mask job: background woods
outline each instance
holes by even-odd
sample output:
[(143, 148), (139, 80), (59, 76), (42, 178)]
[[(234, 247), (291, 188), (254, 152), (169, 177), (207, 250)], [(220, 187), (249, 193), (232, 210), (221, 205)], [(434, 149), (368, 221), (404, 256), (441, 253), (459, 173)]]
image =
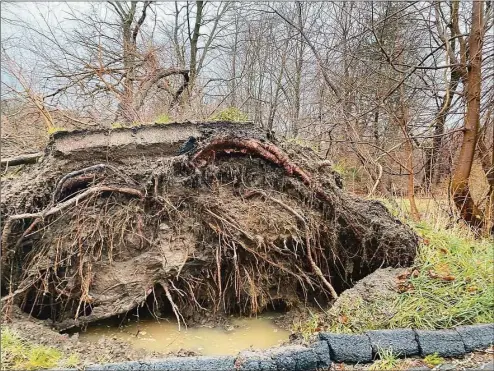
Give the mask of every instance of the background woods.
[(40, 150), (53, 131), (99, 127), (106, 128), (175, 121), (221, 119), (254, 121), (264, 127), (321, 153), (343, 177), (347, 190), (371, 196), (408, 196), (412, 218), (420, 219), (414, 196), (435, 197), (448, 213), (486, 231), (492, 230), (494, 213), (494, 149), (493, 145), (494, 59), (493, 2), (345, 2), (285, 3), (195, 2), (161, 3), (141, 2), (73, 3), (2, 3), (2, 157)]

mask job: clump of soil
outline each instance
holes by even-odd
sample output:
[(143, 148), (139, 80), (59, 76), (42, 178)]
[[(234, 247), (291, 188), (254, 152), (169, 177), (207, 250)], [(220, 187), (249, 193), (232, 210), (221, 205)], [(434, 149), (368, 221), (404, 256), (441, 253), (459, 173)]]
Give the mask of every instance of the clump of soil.
[(36, 317), (49, 320), (56, 329), (66, 329), (141, 308), (157, 314), (165, 312), (174, 313), (179, 323), (195, 321), (206, 314), (217, 315), (224, 313), (255, 314), (270, 306), (292, 307), (300, 302), (328, 303), (356, 281), (381, 267), (410, 266), (416, 253), (417, 237), (410, 229), (392, 216), (380, 202), (359, 199), (344, 192), (338, 175), (311, 150), (279, 141), (250, 124), (214, 123), (182, 126), (178, 124), (147, 128), (120, 129), (113, 132), (78, 132), (58, 135), (53, 138), (42, 161), (3, 185), (1, 213), (7, 217), (2, 232), (2, 305), (7, 318), (14, 303)]
[(353, 287), (345, 291), (325, 314), (324, 319), (324, 324), (325, 330), (336, 332), (361, 332), (366, 330), (387, 328), (390, 322), (396, 313), (396, 301), (400, 295), (399, 292), (400, 277), (408, 271), (403, 268), (387, 268), (377, 270), (356, 283)]
[(310, 339), (315, 341), (317, 332), (327, 332), (358, 333), (366, 330), (387, 328), (397, 309), (395, 304), (399, 296), (401, 277), (407, 274), (408, 270), (404, 268), (393, 268), (389, 267), (377, 270), (360, 280), (352, 287), (342, 292), (338, 299), (333, 302), (330, 307), (325, 307), (314, 304), (293, 309), (275, 320), (276, 324), (284, 329), (293, 331), (291, 342), (303, 343)]

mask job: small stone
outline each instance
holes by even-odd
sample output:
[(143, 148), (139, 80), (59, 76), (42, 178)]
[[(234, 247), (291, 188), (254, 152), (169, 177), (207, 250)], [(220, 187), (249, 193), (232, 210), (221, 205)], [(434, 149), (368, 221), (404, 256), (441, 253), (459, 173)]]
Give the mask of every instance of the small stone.
[(456, 368), (456, 366), (454, 364), (446, 363), (437, 367), (437, 370), (446, 371), (455, 370)]
[(491, 361), (485, 364), (480, 367), (481, 370), (494, 370), (494, 360)]

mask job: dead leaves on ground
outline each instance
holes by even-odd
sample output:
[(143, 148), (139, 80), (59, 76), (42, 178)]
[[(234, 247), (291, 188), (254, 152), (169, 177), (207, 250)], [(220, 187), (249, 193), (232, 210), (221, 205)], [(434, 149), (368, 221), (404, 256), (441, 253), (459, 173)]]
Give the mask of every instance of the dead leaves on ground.
[(338, 317), (338, 322), (345, 325), (346, 324), (347, 324), (349, 320), (347, 316), (343, 314)]
[(397, 281), (397, 291), (400, 293), (411, 292), (415, 289), (414, 288), (413, 284), (408, 280), (412, 277), (417, 277), (419, 276), (419, 272), (416, 268), (412, 270), (408, 269), (401, 274), (396, 277)]
[[(409, 281), (412, 278), (416, 278), (420, 275), (420, 271), (417, 269), (407, 269), (401, 274), (396, 277), (397, 283), (397, 290), (399, 293), (412, 292), (414, 289), (413, 283)], [(446, 282), (452, 282), (456, 280), (455, 276), (451, 274), (449, 266), (446, 264), (438, 264), (432, 269), (427, 269), (427, 274), (430, 278), (440, 280)], [(476, 288), (472, 287), (470, 291), (476, 291)], [(446, 249), (443, 249), (446, 251), (443, 253), (447, 253)]]
[(450, 269), (449, 265), (445, 263), (440, 263), (442, 264), (438, 264), (432, 269), (428, 270), (428, 276), (434, 279), (438, 279), (449, 282), (454, 281), (455, 281), (456, 277), (452, 275)]
[(456, 279), (453, 275), (449, 274), (445, 274), (439, 273), (431, 269), (431, 270), (428, 271), (429, 278), (430, 277), (434, 279), (441, 279), (441, 280), (450, 282), (455, 280)]

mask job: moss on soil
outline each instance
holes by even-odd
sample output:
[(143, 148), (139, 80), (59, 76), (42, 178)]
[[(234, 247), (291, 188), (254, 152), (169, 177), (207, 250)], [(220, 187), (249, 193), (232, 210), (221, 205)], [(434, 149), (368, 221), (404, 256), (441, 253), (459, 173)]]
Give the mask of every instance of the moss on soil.
[(34, 370), (59, 367), (66, 367), (70, 368), (79, 366), (80, 361), (76, 354), (65, 354), (53, 347), (36, 344), (24, 339), (14, 331), (6, 327), (2, 327), (1, 332), (1, 370)]

